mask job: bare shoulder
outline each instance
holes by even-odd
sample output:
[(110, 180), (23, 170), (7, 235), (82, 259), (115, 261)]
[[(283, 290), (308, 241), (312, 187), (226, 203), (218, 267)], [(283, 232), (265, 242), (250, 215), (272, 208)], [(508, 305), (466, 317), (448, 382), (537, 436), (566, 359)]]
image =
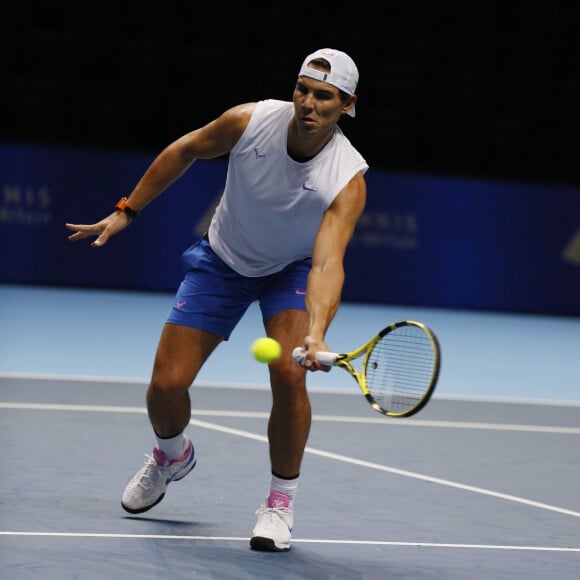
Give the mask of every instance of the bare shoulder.
[(190, 156), (206, 159), (213, 158), (229, 153), (244, 131), (248, 124), (256, 103), (244, 103), (227, 109), (216, 118), (204, 126), (191, 132), (181, 139)]
[(359, 171), (354, 175), (341, 191), (335, 199), (336, 202), (343, 203), (364, 204), (366, 200), (366, 193), (367, 189), (366, 182), (363, 172)]
[(245, 130), (249, 122), (255, 107), (256, 103), (245, 103), (233, 107), (225, 111), (212, 123), (207, 126), (213, 129), (216, 140), (228, 151), (234, 146)]
[(249, 121), (255, 108), (256, 104), (254, 101), (249, 103), (243, 103), (228, 109), (221, 114), (218, 120), (226, 125), (228, 125), (245, 128)]
[(366, 181), (362, 172), (358, 171), (351, 179), (334, 199), (329, 209), (337, 215), (347, 216), (351, 219), (357, 219), (362, 213), (366, 204), (366, 196), (367, 192)]

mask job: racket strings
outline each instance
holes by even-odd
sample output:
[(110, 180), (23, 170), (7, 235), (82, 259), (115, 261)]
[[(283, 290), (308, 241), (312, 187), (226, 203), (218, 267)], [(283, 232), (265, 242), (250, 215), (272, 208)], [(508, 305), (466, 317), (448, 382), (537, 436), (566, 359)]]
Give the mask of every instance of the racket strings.
[(366, 377), (367, 387), (372, 397), (383, 409), (397, 413), (402, 413), (416, 406), (422, 399), (430, 387), (436, 362), (433, 345), (430, 338), (421, 328), (413, 326), (401, 326), (388, 333), (375, 345), (366, 362)]

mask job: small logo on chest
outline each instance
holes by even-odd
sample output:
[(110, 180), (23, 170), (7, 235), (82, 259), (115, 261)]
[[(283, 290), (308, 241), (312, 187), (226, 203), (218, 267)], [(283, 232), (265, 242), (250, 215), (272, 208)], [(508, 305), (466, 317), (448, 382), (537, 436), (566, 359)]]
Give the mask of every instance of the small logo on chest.
[(255, 155), (256, 159), (263, 158), (267, 155), (266, 154), (262, 152), (257, 148), (254, 148)]

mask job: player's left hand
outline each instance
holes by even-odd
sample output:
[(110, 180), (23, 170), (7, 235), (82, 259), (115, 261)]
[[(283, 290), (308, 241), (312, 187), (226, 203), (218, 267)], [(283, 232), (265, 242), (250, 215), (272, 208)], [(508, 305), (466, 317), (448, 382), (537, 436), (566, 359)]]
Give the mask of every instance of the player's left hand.
[(116, 234), (126, 228), (130, 224), (131, 220), (124, 212), (116, 211), (97, 223), (88, 225), (82, 224), (74, 224), (66, 223), (65, 228), (76, 231), (67, 238), (71, 241), (77, 241), (92, 236), (97, 236), (96, 240), (90, 244), (94, 247), (100, 247), (106, 244), (110, 237)]

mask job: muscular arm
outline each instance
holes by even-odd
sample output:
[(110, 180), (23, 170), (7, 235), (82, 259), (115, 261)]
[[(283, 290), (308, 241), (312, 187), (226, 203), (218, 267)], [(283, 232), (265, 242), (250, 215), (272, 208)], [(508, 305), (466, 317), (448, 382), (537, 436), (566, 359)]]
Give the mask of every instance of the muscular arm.
[(314, 353), (320, 350), (328, 350), (325, 340), (326, 333), (339, 307), (345, 277), (343, 261), (347, 246), (351, 238), (358, 220), (364, 209), (366, 198), (366, 184), (362, 174), (358, 172), (336, 198), (325, 214), (314, 243), (312, 266), (308, 279), (306, 295), (306, 306), (309, 318), (309, 333), (304, 342), (308, 356), (304, 366), (314, 371), (321, 367), (314, 360)]
[[(162, 150), (142, 176), (128, 197), (127, 204), (136, 211), (140, 211), (186, 172), (197, 159), (206, 159), (215, 158), (229, 153), (247, 126), (255, 105), (254, 103), (248, 103), (228, 109), (221, 116), (202, 127), (182, 136)], [(114, 212), (101, 221), (91, 225), (66, 224), (67, 228), (76, 232), (69, 236), (69, 240), (74, 241), (91, 236), (98, 236), (92, 246), (103, 246), (110, 237), (128, 226), (129, 218), (123, 212)]]

